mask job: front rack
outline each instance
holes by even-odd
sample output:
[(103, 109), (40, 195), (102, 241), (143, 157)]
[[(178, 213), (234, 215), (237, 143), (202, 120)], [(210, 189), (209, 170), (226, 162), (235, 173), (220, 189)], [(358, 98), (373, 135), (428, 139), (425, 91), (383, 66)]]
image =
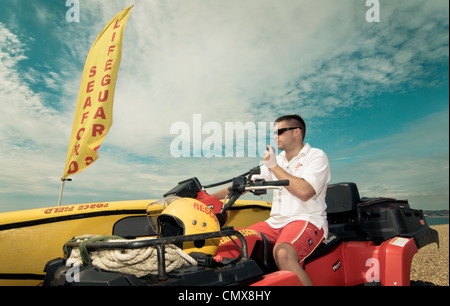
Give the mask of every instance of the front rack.
[[(136, 240), (123, 241), (101, 242), (85, 243), (84, 247), (88, 250), (113, 249), (135, 249), (153, 246), (157, 248), (158, 272), (158, 281), (164, 281), (168, 279), (165, 264), (165, 244), (174, 244), (192, 241), (197, 241), (214, 238), (230, 236), (236, 236), (239, 240), (241, 244), (242, 256), (243, 261), (248, 259), (248, 249), (246, 241), (242, 233), (232, 228), (225, 228), (220, 231), (181, 236), (177, 236), (158, 238), (152, 238)], [(79, 247), (81, 243), (71, 241), (66, 244), (67, 247)]]

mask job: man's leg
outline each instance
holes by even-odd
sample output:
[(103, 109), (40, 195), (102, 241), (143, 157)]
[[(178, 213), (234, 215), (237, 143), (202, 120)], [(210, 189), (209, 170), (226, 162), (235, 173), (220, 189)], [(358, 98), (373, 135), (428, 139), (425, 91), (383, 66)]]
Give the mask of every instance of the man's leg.
[(287, 224), (281, 231), (280, 235), (274, 248), (274, 255), (275, 261), (279, 269), (287, 270), (296, 274), (304, 286), (313, 285), (311, 280), (302, 267), (300, 263), (304, 261), (305, 258), (311, 254), (322, 241), (324, 237), (324, 233), (323, 229), (319, 229), (311, 223), (303, 220), (298, 220)]
[(299, 263), (297, 252), (292, 246), (286, 243), (280, 243), (275, 246), (273, 251), (275, 260), (277, 267), (281, 270), (287, 270), (295, 273), (300, 280), (304, 286), (311, 286), (313, 285), (309, 277), (305, 271)]
[(274, 244), (275, 244), (278, 238), (279, 234), (277, 230), (272, 228), (269, 224), (264, 221), (262, 221), (248, 227), (248, 229), (251, 229), (265, 235), (267, 239), (273, 243)]

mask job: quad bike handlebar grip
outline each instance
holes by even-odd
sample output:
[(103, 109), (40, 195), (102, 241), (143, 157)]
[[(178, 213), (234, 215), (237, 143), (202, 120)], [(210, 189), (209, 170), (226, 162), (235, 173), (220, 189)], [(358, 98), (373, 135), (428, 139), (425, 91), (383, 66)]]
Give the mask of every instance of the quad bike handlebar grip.
[(289, 180), (280, 180), (276, 181), (268, 181), (264, 182), (263, 186), (289, 186)]

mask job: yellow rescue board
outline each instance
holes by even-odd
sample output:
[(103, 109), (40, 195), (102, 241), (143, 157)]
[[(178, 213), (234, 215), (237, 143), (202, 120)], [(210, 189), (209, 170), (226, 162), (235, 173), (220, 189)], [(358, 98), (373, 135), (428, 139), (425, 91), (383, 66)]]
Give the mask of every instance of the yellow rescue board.
[[(22, 211), (4, 213), (0, 213), (0, 285), (40, 285), (44, 278), (44, 267), (47, 262), (58, 257), (63, 257), (62, 247), (66, 242), (74, 237), (86, 234), (112, 235), (114, 226), (117, 222), (125, 218), (135, 216), (145, 216), (147, 206), (155, 200), (140, 200), (136, 201), (127, 201), (100, 203), (94, 203), (42, 208)], [(271, 206), (269, 202), (241, 200), (236, 202), (229, 212), (229, 216), (225, 226), (232, 226), (236, 228), (243, 228), (268, 218)]]

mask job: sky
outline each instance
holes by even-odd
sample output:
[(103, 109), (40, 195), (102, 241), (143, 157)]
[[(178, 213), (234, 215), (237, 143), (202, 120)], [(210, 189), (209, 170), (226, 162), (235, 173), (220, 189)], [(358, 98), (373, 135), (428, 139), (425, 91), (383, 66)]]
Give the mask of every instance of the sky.
[[(227, 123), (254, 123), (263, 137), (259, 145), (271, 138), (270, 125), (279, 115), (301, 114), (307, 123), (306, 142), (325, 151), (330, 161), (332, 182), (356, 182), (362, 197), (383, 196), (409, 200), (411, 207), (422, 209), (449, 209), (449, 4), (448, 0), (399, 0), (381, 1), (343, 0), (173, 0), (167, 1), (93, 0), (54, 0), (25, 1), (21, 0), (1, 0), (0, 10), (0, 212), (23, 210), (57, 205), (84, 62), (92, 44), (105, 25), (119, 12), (134, 4), (125, 30), (121, 64), (115, 91), (113, 124), (99, 151), (100, 158), (84, 171), (72, 176), (65, 186), (62, 205), (71, 204), (160, 198), (180, 181), (195, 176), (205, 185), (236, 176), (261, 163), (261, 157), (247, 152), (226, 157), (223, 149), (213, 156), (206, 154), (212, 134), (226, 142), (228, 137), (246, 150), (256, 143), (248, 136), (243, 139), (225, 134)], [(172, 128), (181, 122), (188, 129), (191, 156), (174, 156), (171, 147), (180, 135)], [(194, 137), (206, 146), (200, 157), (194, 157)], [(75, 12), (79, 7), (79, 22), (66, 17), (67, 11)], [(255, 199), (270, 200), (270, 195)], [(379, 20), (372, 20), (379, 13)]]

